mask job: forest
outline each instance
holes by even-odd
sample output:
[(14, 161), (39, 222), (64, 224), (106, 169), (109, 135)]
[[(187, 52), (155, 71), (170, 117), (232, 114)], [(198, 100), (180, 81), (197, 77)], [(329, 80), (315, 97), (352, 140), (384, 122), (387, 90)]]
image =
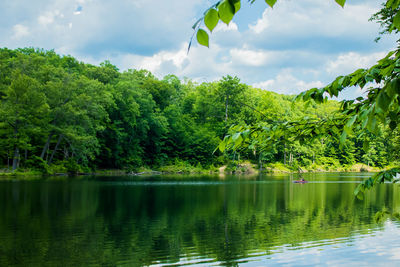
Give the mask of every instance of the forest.
[[(0, 165), (3, 173), (34, 171), (48, 174), (90, 172), (109, 169), (137, 172), (144, 169), (167, 171), (217, 170), (220, 166), (227, 165), (229, 171), (239, 171), (241, 161), (249, 161), (259, 167), (296, 171), (301, 170), (350, 170), (357, 162), (369, 167), (381, 168), (396, 164), (396, 155), (400, 148), (400, 136), (397, 129), (393, 130), (387, 125), (379, 125), (375, 131), (366, 133), (361, 129), (350, 131), (344, 142), (340, 135), (328, 132), (299, 139), (300, 131), (306, 130), (311, 120), (327, 120), (337, 115), (343, 102), (328, 100), (321, 103), (298, 100), (292, 95), (284, 95), (260, 89), (241, 83), (239, 77), (225, 76), (216, 81), (199, 83), (186, 78), (181, 81), (176, 75), (168, 75), (160, 79), (147, 70), (133, 70), (121, 71), (109, 61), (105, 61), (98, 66), (84, 63), (71, 56), (59, 55), (52, 51), (33, 48), (8, 49), (3, 47), (0, 51)], [(278, 123), (297, 122), (296, 131), (284, 136), (260, 136), (256, 142), (238, 149), (234, 146), (221, 148), (225, 136), (255, 124), (265, 130)], [(241, 135), (233, 135), (232, 140), (241, 142)]]

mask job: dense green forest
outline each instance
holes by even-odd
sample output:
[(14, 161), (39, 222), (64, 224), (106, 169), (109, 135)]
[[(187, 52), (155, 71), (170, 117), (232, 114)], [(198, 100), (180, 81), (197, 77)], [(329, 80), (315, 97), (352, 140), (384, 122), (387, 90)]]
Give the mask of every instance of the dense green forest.
[[(383, 126), (373, 134), (366, 135), (354, 130), (341, 146), (339, 137), (328, 134), (300, 142), (293, 137), (274, 139), (273, 145), (264, 146), (262, 140), (255, 145), (240, 150), (224, 149), (224, 153), (215, 150), (234, 124), (238, 127), (257, 124), (268, 128), (271, 122), (299, 121), (305, 118), (319, 120), (334, 116), (340, 107), (340, 103), (332, 100), (319, 104), (299, 101), (293, 102), (294, 96), (283, 95), (251, 87), (240, 82), (239, 78), (227, 75), (218, 81), (197, 83), (187, 79), (181, 80), (172, 74), (159, 79), (147, 70), (129, 70), (122, 72), (107, 60), (98, 66), (83, 63), (70, 56), (61, 56), (52, 51), (30, 48), (11, 50), (3, 47), (0, 51), (0, 163), (4, 170), (36, 170), (47, 173), (92, 171), (102, 169), (116, 169), (136, 171), (144, 167), (161, 170), (169, 170), (167, 166), (192, 166), (198, 169), (211, 169), (226, 164), (234, 170), (238, 160), (248, 160), (261, 166), (270, 164), (283, 165), (293, 170), (303, 167), (310, 169), (326, 168), (335, 169), (360, 163), (370, 166), (385, 167), (397, 159), (392, 157), (400, 146), (399, 133)], [(367, 138), (369, 142), (369, 148), (362, 147)]]

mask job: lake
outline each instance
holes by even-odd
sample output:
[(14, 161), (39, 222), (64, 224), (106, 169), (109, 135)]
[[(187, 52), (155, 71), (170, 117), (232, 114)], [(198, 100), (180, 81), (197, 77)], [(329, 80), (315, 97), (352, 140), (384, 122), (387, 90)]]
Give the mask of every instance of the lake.
[(309, 183), (305, 184), (291, 183), (297, 176), (229, 176), (221, 178), (216, 176), (90, 177), (54, 177), (24, 180), (0, 179), (0, 266), (66, 266), (99, 265), (111, 266), (120, 265), (138, 266), (149, 265), (195, 265), (199, 266), (222, 265), (234, 266), (315, 265), (378, 265), (392, 266), (400, 263), (400, 224), (398, 220), (385, 218), (378, 222), (376, 214), (384, 208), (390, 213), (400, 211), (400, 193), (398, 185), (388, 184), (380, 185), (366, 195), (363, 201), (354, 198), (353, 191), (359, 182), (366, 178), (369, 174), (357, 173), (304, 174)]

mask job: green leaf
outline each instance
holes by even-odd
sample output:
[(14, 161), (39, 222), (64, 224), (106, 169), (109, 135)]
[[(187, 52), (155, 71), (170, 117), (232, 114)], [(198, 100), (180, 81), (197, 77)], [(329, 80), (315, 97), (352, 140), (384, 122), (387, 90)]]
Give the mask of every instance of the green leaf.
[(392, 6), (393, 2), (393, 0), (388, 0), (386, 4), (386, 8), (390, 8)]
[(240, 137), (241, 133), (236, 133), (232, 136), (232, 140), (235, 141)]
[(347, 136), (347, 135), (346, 131), (343, 131), (340, 138), (340, 147), (345, 143)]
[(214, 9), (210, 9), (206, 14), (204, 18), (204, 22), (206, 26), (210, 31), (211, 33), (214, 28), (215, 28), (218, 23), (219, 20), (218, 11)]
[(275, 4), (277, 0), (265, 0), (266, 4), (267, 3), (272, 9)]
[(221, 20), (228, 25), (230, 21), (231, 21), (233, 17), (235, 12), (234, 7), (229, 3), (230, 2), (226, 0), (222, 2), (221, 3), (218, 7), (218, 13)]
[(234, 148), (236, 148), (242, 143), (243, 139), (241, 135), (237, 136), (239, 137), (234, 141)]
[(202, 29), (199, 29), (197, 32), (197, 40), (199, 44), (204, 46), (209, 47), (209, 37), (207, 33), (207, 32)]
[(382, 91), (379, 95), (377, 101), (377, 107), (378, 107), (384, 111), (384, 112), (387, 111), (391, 102), (391, 98), (384, 92)]
[(397, 12), (393, 19), (393, 24), (396, 28), (400, 30), (400, 12)]
[(356, 195), (360, 194), (362, 195), (364, 190), (363, 185), (364, 184), (359, 184), (354, 191), (354, 195), (358, 196)]
[(361, 192), (359, 192), (356, 196), (359, 200), (363, 200), (364, 198), (364, 194)]
[(229, 0), (230, 3), (234, 8), (236, 14), (240, 9), (241, 7), (241, 3), (240, 0)]
[(354, 115), (351, 119), (347, 121), (346, 125), (344, 126), (344, 130), (347, 134), (351, 134), (351, 130), (354, 123), (357, 118), (357, 115)]
[(370, 74), (367, 74), (365, 77), (365, 81), (367, 82), (371, 82), (374, 81), (374, 77)]
[(367, 125), (367, 129), (372, 133), (374, 133), (376, 129), (376, 118), (375, 116), (373, 117), (369, 117)]
[(240, 1), (236, 1), (238, 2), (234, 3), (235, 11), (235, 13), (239, 11), (241, 7), (241, 2)]
[(220, 142), (218, 147), (221, 152), (224, 152), (226, 146), (225, 141), (226, 140)]
[(389, 97), (393, 97), (396, 93), (395, 83), (392, 81), (388, 83), (387, 83), (384, 88), (387, 93)]
[(380, 74), (380, 75), (385, 76), (386, 76), (393, 72), (395, 66), (391, 64), (392, 65), (390, 65), (387, 67), (383, 69), (381, 69)]
[(344, 5), (346, 1), (347, 0), (335, 0), (337, 4), (338, 3), (341, 7), (344, 7)]

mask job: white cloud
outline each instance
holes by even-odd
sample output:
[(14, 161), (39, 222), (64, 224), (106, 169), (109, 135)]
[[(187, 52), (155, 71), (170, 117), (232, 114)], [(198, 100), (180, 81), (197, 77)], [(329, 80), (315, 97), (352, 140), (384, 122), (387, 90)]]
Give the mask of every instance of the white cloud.
[(13, 26), (13, 33), (14, 33), (12, 37), (13, 39), (17, 39), (30, 35), (28, 27), (25, 26), (20, 24), (18, 24)]
[(38, 23), (44, 26), (51, 24), (53, 24), (55, 19), (58, 18), (62, 18), (65, 16), (58, 10), (53, 10), (55, 11), (50, 11), (46, 12), (38, 17)]
[(267, 90), (269, 89), (270, 91), (275, 82), (276, 81), (272, 79), (270, 80), (264, 81), (253, 84), (253, 88), (254, 87)]
[(341, 54), (336, 58), (327, 62), (326, 67), (327, 72), (335, 75), (348, 74), (354, 71), (359, 68), (366, 68), (376, 64), (379, 59), (383, 58), (387, 54), (384, 52), (380, 52), (364, 55), (354, 52), (349, 52), (347, 53)]
[[(187, 45), (186, 43), (184, 48), (183, 46), (180, 50), (172, 52), (168, 51), (162, 51), (149, 57), (139, 57), (140, 59), (137, 63), (133, 63), (135, 64), (137, 68), (151, 70), (149, 71), (156, 72), (160, 71), (160, 68), (162, 64), (166, 62), (170, 62), (177, 68), (182, 68), (184, 63), (188, 56), (187, 57), (186, 49)], [(137, 55), (135, 59), (138, 59)]]
[(357, 29), (356, 34), (362, 34), (374, 28), (372, 23), (368, 21), (369, 17), (378, 9), (365, 4), (356, 5), (349, 2), (344, 9), (340, 8), (334, 1), (317, 1), (309, 0), (307, 1), (279, 1), (273, 9), (268, 8), (263, 12), (262, 17), (257, 20), (256, 23), (248, 25), (250, 31), (258, 35), (263, 34), (271, 35), (273, 33), (278, 33), (283, 36), (286, 35), (304, 35), (317, 34), (325, 36), (337, 36), (350, 33)]
[[(192, 47), (188, 55), (187, 52), (188, 43), (186, 42), (181, 44), (179, 49), (171, 51), (161, 51), (151, 56), (144, 56), (136, 54), (129, 54), (109, 55), (108, 58), (122, 70), (133, 69), (146, 69), (150, 71), (155, 75), (160, 78), (168, 74), (174, 74), (181, 78), (187, 77), (192, 79), (197, 82), (211, 81), (216, 80), (227, 74), (236, 75), (231, 63), (229, 62), (222, 62), (218, 60), (218, 56), (222, 51), (221, 47), (215, 46), (211, 49), (199, 46)], [(93, 64), (97, 64), (100, 62), (90, 58), (85, 58), (85, 61)]]
[(213, 31), (213, 33), (221, 32), (238, 31), (238, 27), (236, 23), (232, 22), (231, 22), (227, 25), (224, 23), (219, 23), (215, 28)]
[(266, 9), (263, 13), (261, 18), (257, 20), (258, 21), (254, 24), (249, 24), (248, 26), (250, 30), (257, 34), (259, 34), (261, 33), (268, 28), (270, 24), (268, 16), (270, 11), (269, 9)]
[(253, 87), (259, 88), (283, 94), (296, 94), (300, 92), (312, 88), (317, 87), (321, 87), (325, 84), (320, 81), (310, 81), (308, 82), (297, 78), (292, 74), (292, 70), (286, 69), (280, 72), (275, 78), (253, 84)]
[(260, 50), (258, 51), (247, 49), (240, 49), (234, 48), (230, 50), (230, 55), (232, 59), (232, 62), (236, 62), (234, 63), (237, 64), (251, 66), (261, 66), (266, 64), (269, 59), (271, 60), (274, 55), (273, 52), (263, 51)]
[(171, 73), (181, 77), (185, 76), (198, 81), (212, 81), (228, 74), (237, 76), (245, 83), (282, 93), (295, 93), (307, 88), (326, 85), (338, 75), (348, 73), (357, 68), (373, 65), (383, 54), (379, 51), (387, 51), (395, 44), (395, 40), (386, 42), (373, 43), (379, 28), (372, 22), (368, 22), (369, 17), (380, 5), (374, 0), (359, 0), (349, 1), (343, 10), (333, 1), (308, 0), (288, 1), (278, 1), (274, 9), (267, 8), (262, 14), (262, 8), (266, 7), (265, 1), (258, 1), (246, 10), (245, 6), (228, 26), (221, 22), (210, 36), (210, 49), (198, 46), (195, 41), (188, 56), (187, 44), (192, 33), (191, 27), (196, 20), (209, 5), (210, 1), (196, 0), (185, 1), (135, 0), (107, 1), (103, 0), (39, 0), (34, 2), (14, 1), (12, 5), (6, 5), (0, 1), (0, 16), (5, 23), (0, 23), (0, 43), (10, 48), (31, 46), (52, 49), (59, 53), (72, 55), (86, 62), (97, 64), (107, 59), (122, 70), (129, 68), (147, 68), (159, 77)]

